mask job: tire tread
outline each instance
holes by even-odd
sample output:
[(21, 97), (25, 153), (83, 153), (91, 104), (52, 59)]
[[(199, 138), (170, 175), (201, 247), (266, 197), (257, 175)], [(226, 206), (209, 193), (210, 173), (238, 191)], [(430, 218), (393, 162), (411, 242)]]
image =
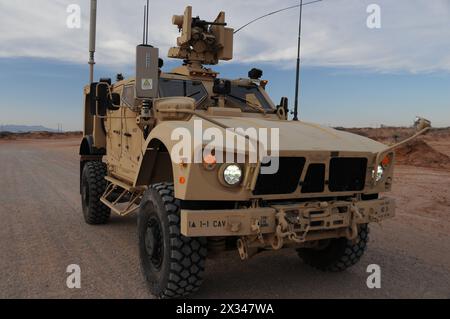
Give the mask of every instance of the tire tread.
[(330, 244), (337, 246), (333, 258), (327, 262), (324, 262), (320, 251), (315, 251), (311, 249), (298, 249), (297, 251), (301, 259), (307, 264), (319, 270), (326, 272), (341, 272), (358, 263), (366, 250), (369, 237), (369, 226), (365, 224), (359, 226), (358, 235), (355, 241), (341, 238), (340, 239), (336, 239)]
[(105, 191), (107, 182), (106, 183), (105, 177), (107, 174), (107, 168), (105, 163), (98, 161), (91, 161), (86, 163), (83, 172), (83, 181), (88, 183), (90, 192), (89, 197), (89, 205), (86, 212), (84, 212), (84, 217), (87, 224), (94, 225), (98, 225), (107, 223), (111, 214), (111, 210), (100, 201), (101, 198)]

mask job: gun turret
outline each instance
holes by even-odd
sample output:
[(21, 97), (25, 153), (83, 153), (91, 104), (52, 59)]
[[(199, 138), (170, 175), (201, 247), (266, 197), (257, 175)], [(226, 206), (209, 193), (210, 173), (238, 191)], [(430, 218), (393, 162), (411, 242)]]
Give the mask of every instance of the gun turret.
[(231, 60), (233, 56), (233, 28), (226, 28), (225, 16), (225, 12), (220, 12), (215, 21), (211, 22), (202, 20), (198, 17), (192, 17), (192, 7), (188, 6), (185, 11), (184, 15), (174, 15), (172, 21), (174, 25), (178, 26), (181, 35), (177, 40), (177, 47), (170, 48), (168, 56), (172, 58), (184, 59), (188, 65), (194, 65), (199, 69), (202, 64), (213, 65), (218, 64), (219, 60)]

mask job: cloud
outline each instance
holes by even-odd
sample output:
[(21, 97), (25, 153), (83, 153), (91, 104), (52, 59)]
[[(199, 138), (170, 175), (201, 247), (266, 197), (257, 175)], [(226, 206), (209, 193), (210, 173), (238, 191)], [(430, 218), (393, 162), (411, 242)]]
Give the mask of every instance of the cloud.
[[(418, 73), (440, 71), (450, 72), (450, 3), (446, 0), (324, 0), (318, 3), (304, 7), (303, 16), (302, 59), (307, 66), (352, 67), (381, 72), (405, 72)], [(83, 63), (87, 62), (89, 1), (85, 0), (0, 0), (0, 57), (27, 57), (53, 59), (70, 62)], [(161, 48), (161, 56), (165, 55), (170, 46), (174, 45), (178, 34), (176, 27), (171, 24), (171, 15), (183, 13), (185, 5), (193, 5), (194, 14), (206, 19), (214, 19), (220, 10), (226, 11), (228, 23), (236, 28), (259, 16), (274, 10), (297, 4), (295, 0), (283, 2), (272, 0), (248, 0), (244, 2), (236, 0), (188, 0), (152, 0), (151, 4), (150, 25), (150, 42)], [(239, 32), (235, 39), (235, 63), (270, 63), (282, 68), (294, 68), (297, 45), (298, 10), (291, 10), (261, 20)], [(132, 65), (134, 60), (134, 47), (142, 38), (143, 1), (99, 0), (97, 63), (105, 65)], [(67, 8), (69, 4), (80, 4), (82, 11), (82, 29), (70, 29), (66, 28)], [(367, 29), (367, 5), (376, 2), (381, 8), (381, 29)]]

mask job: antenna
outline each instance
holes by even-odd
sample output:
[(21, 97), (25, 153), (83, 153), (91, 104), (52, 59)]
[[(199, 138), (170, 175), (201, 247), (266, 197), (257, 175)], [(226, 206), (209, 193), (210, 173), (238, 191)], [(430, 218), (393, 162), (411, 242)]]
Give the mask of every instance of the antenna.
[(91, 0), (90, 5), (91, 3), (90, 10), (90, 26), (89, 47), (89, 61), (88, 63), (90, 67), (90, 83), (93, 83), (94, 79), (94, 68), (95, 62), (96, 40), (96, 30), (97, 8), (97, 0)]
[[(296, 5), (292, 6), (277, 10), (264, 15), (252, 20), (249, 22), (240, 27), (234, 31), (234, 34), (238, 33), (238, 32), (257, 21), (269, 16), (285, 11), (299, 7), (301, 5)], [(313, 1), (308, 2), (301, 4), (304, 6), (315, 3), (323, 1), (324, 0), (315, 0)]]
[(146, 32), (146, 11), (147, 13), (146, 5), (144, 5), (144, 12), (143, 33), (143, 38), (142, 42), (143, 46), (145, 44)]
[(136, 75), (135, 80), (136, 84), (135, 89), (135, 94), (136, 98), (144, 100), (143, 109), (145, 108), (146, 118), (149, 113), (151, 100), (158, 97), (159, 60), (159, 50), (148, 44), (149, 30), (149, 13), (150, 1), (148, 0), (144, 6), (143, 43), (136, 48)]
[(148, 38), (149, 22), (149, 7), (150, 5), (149, 0), (147, 0), (146, 13), (147, 13), (146, 28), (146, 43), (144, 44), (148, 45)]
[(252, 20), (246, 24), (237, 29), (234, 33), (235, 34), (251, 24), (266, 17), (288, 10), (299, 7), (299, 19), (298, 42), (297, 59), (296, 76), (295, 104), (293, 113), (294, 115), (293, 120), (298, 121), (299, 92), (300, 80), (300, 65), (301, 43), (302, 16), (303, 6), (323, 1), (324, 0), (314, 0), (309, 2), (303, 3), (303, 0), (300, 0), (299, 5), (296, 5), (277, 10), (264, 15)]
[(302, 20), (302, 16), (303, 0), (300, 0), (299, 20), (298, 41), (297, 59), (296, 74), (296, 84), (295, 97), (294, 114), (293, 121), (298, 121), (298, 116), (299, 96), (300, 74), (300, 65), (301, 43), (301, 38)]
[(143, 35), (143, 45), (148, 45), (148, 39), (149, 21), (149, 9), (150, 3), (149, 5), (149, 0), (147, 0), (147, 4), (145, 5), (144, 6), (144, 16)]
[(148, 21), (150, 5), (150, 0), (147, 0), (147, 4), (144, 5), (144, 25), (142, 39), (142, 45), (148, 45)]

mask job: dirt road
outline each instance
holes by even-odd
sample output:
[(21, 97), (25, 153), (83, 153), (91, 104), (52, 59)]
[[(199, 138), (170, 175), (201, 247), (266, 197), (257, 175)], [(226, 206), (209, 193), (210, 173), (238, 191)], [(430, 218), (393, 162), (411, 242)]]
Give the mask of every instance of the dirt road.
[[(107, 226), (88, 226), (83, 222), (78, 189), (78, 176), (77, 140), (0, 142), (0, 298), (150, 298), (140, 272), (136, 241), (136, 216), (120, 218), (113, 216)], [(393, 195), (399, 200), (397, 217), (380, 226), (372, 225), (369, 250), (360, 263), (344, 273), (335, 274), (321, 273), (303, 264), (292, 250), (276, 253), (262, 253), (244, 264), (239, 260), (236, 252), (231, 252), (217, 259), (208, 261), (205, 283), (197, 298), (369, 298), (450, 297), (450, 171), (408, 167), (398, 167)], [(382, 288), (371, 290), (366, 287), (366, 269), (369, 264), (379, 264), (382, 271)], [(82, 289), (69, 290), (66, 286), (66, 267), (71, 264), (81, 265)]]

